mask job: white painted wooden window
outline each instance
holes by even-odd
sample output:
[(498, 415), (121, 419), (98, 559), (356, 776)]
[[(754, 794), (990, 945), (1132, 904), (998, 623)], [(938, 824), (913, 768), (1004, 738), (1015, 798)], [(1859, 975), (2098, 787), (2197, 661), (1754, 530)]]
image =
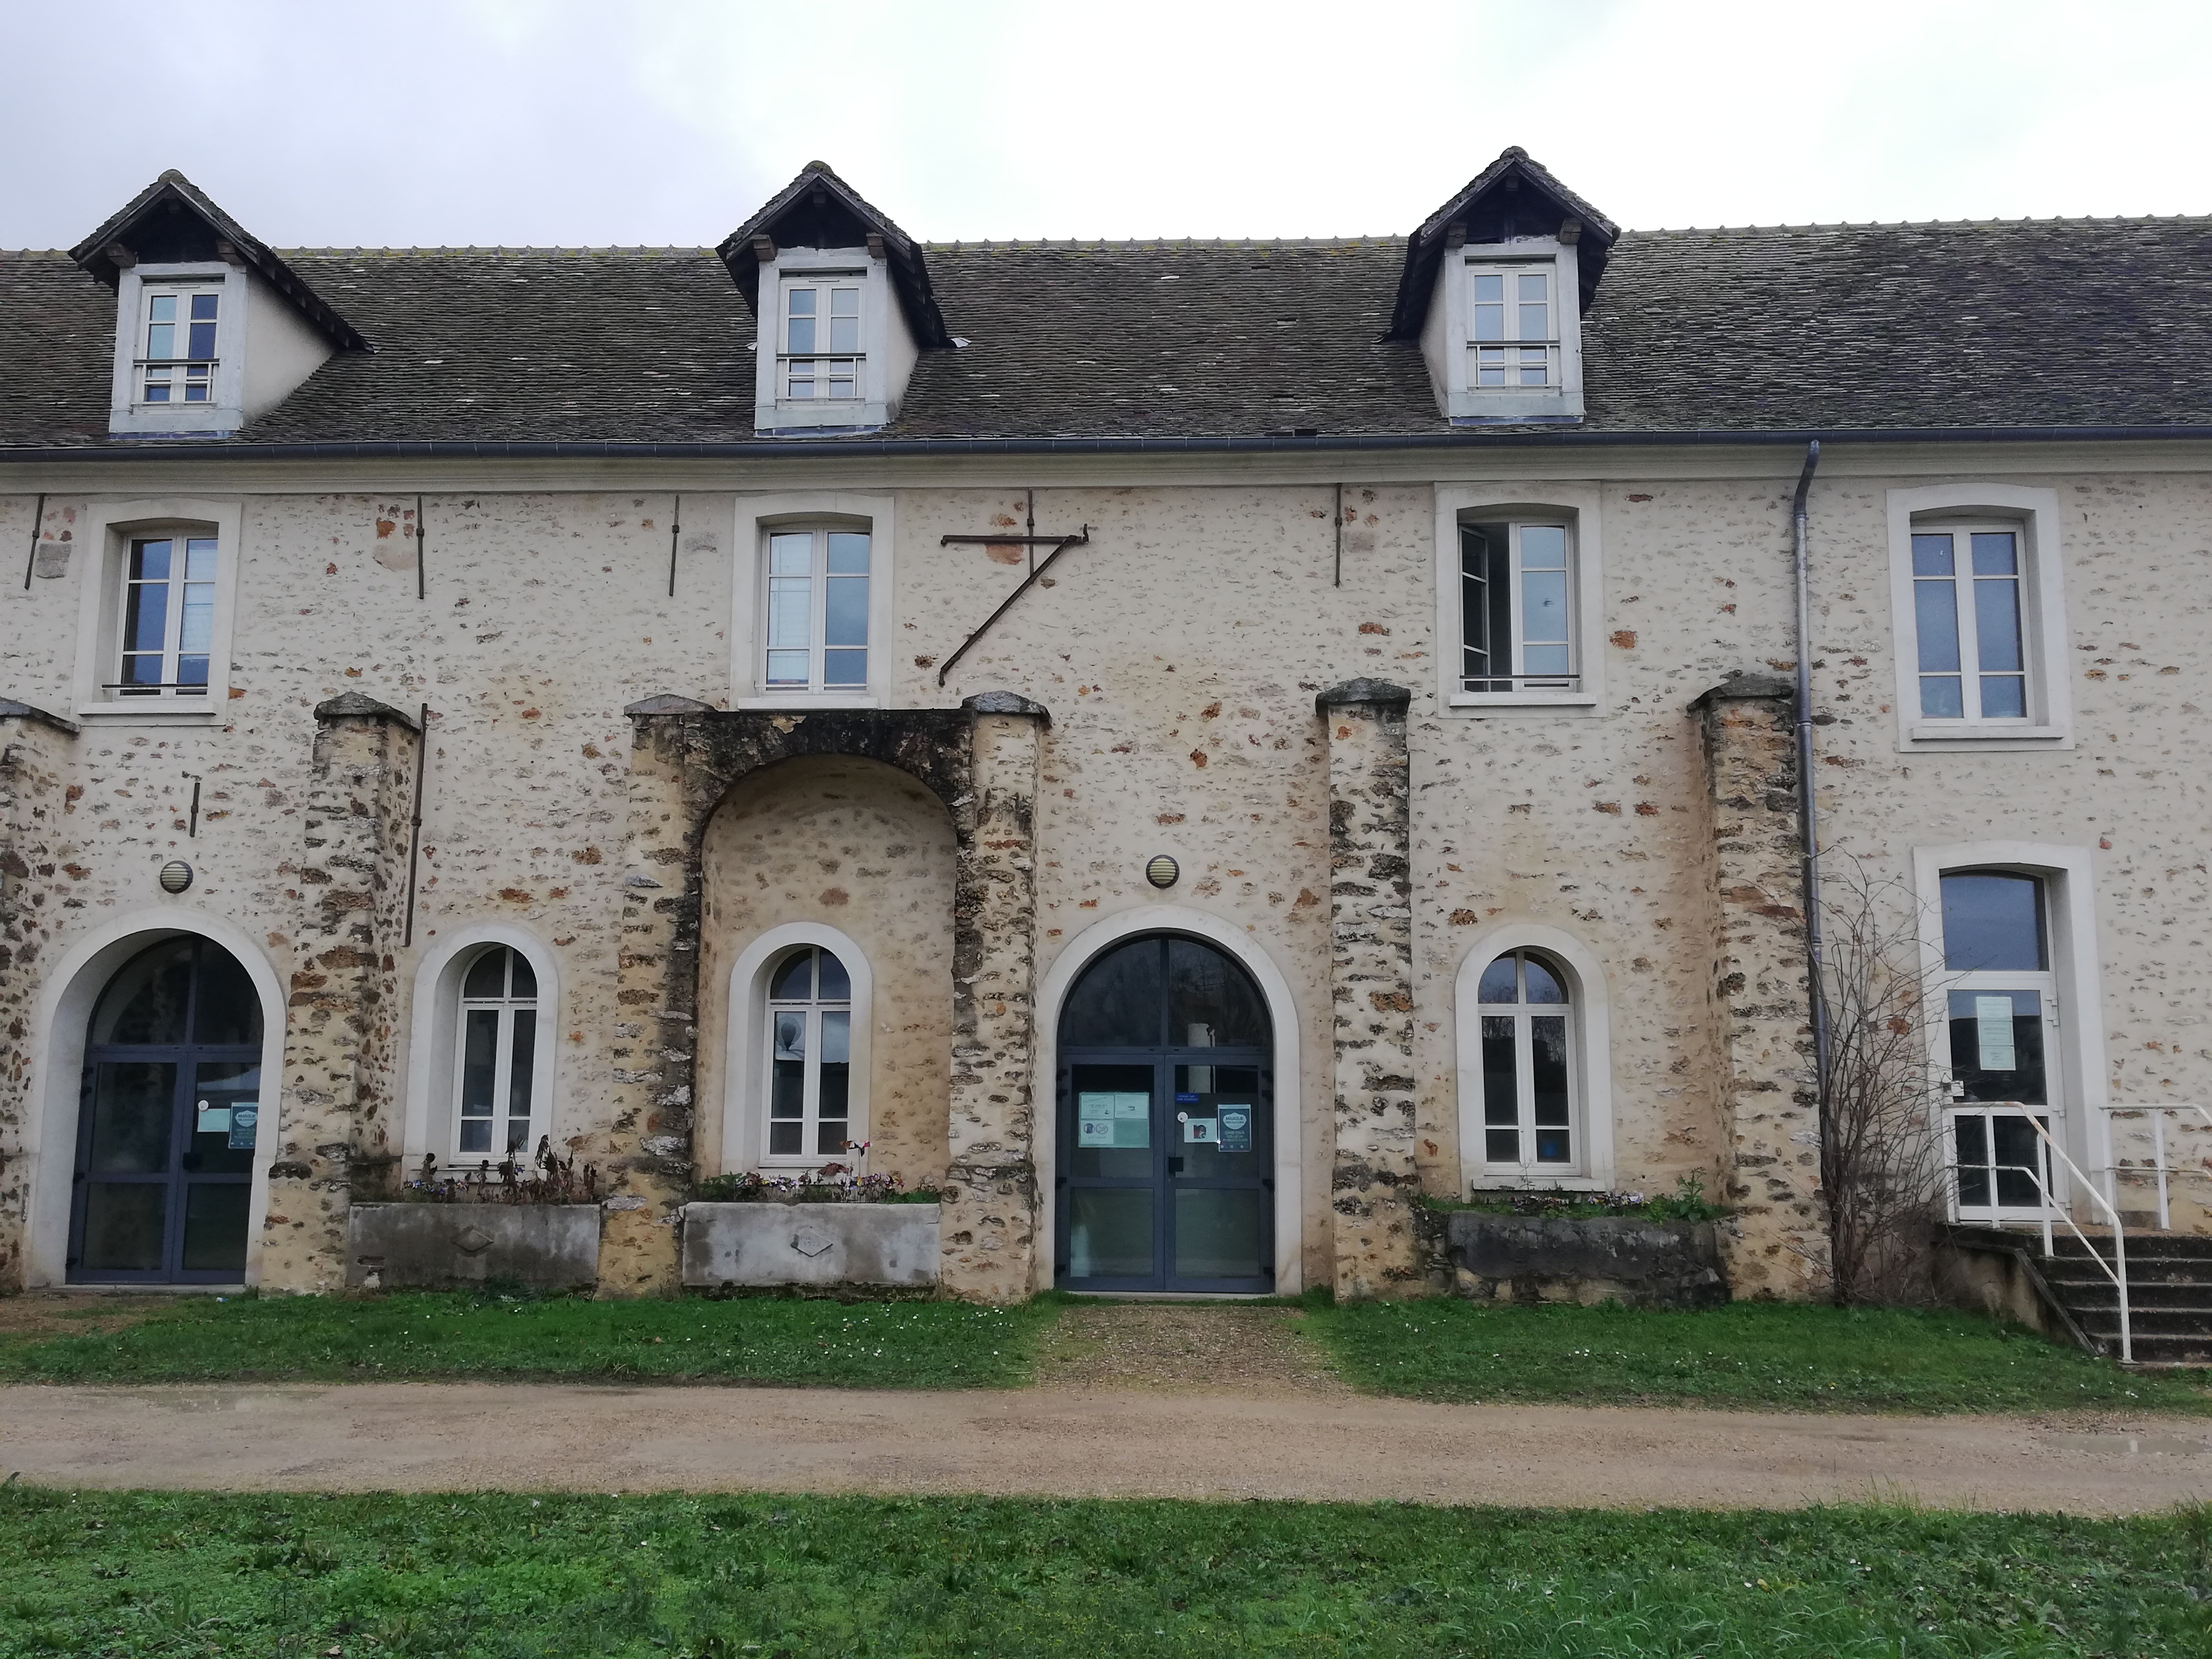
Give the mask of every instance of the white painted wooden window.
[(1467, 268), (1469, 327), (1468, 384), (1474, 391), (1559, 387), (1561, 384), (1560, 343), (1554, 267), (1551, 263), (1470, 264)]
[(487, 948), (470, 963), (461, 985), (456, 1058), (454, 1155), (457, 1159), (502, 1160), (511, 1156), (526, 1164), (535, 1152), (538, 986), (534, 970), (524, 955), (506, 945)]
[(116, 676), (107, 689), (118, 697), (207, 699), (215, 619), (219, 539), (181, 532), (131, 538), (122, 588)]
[(1517, 950), (1498, 955), (1484, 969), (1478, 987), (1482, 1102), (1482, 1163), (1487, 1173), (1531, 1176), (1576, 1173), (1582, 1166), (1575, 1071), (1574, 1013), (1566, 973), (1536, 952)]
[(836, 954), (811, 945), (794, 951), (772, 968), (768, 980), (765, 1101), (766, 1159), (813, 1164), (823, 1158), (842, 1159), (851, 1129), (852, 992), (850, 974)]
[(137, 402), (143, 404), (203, 404), (213, 401), (222, 283), (149, 283), (144, 289), (138, 351), (134, 360)]
[(1533, 690), (1573, 690), (1580, 684), (1575, 626), (1577, 603), (1571, 531), (1564, 522), (1463, 523), (1461, 526), (1461, 690), (1474, 693), (1507, 693)]
[(787, 281), (782, 287), (779, 367), (780, 398), (799, 401), (825, 400), (852, 401), (861, 397), (861, 313), (863, 284), (858, 274), (843, 277), (826, 276), (805, 281)]
[(1924, 720), (2028, 721), (2031, 702), (2024, 622), (2026, 569), (2017, 527), (1947, 526), (1915, 529), (1911, 536), (1913, 610), (1920, 718)]
[(769, 691), (861, 691), (868, 686), (871, 535), (867, 531), (825, 527), (771, 529), (766, 536), (763, 684)]
[(2053, 1085), (2061, 1075), (2057, 981), (2051, 965), (2045, 884), (2039, 877), (2007, 871), (1950, 871), (1941, 878), (1948, 1109), (1955, 1212), (1960, 1219), (1989, 1221), (2040, 1216), (2055, 1188), (2052, 1164), (2030, 1119), (2049, 1131), (2063, 1108)]

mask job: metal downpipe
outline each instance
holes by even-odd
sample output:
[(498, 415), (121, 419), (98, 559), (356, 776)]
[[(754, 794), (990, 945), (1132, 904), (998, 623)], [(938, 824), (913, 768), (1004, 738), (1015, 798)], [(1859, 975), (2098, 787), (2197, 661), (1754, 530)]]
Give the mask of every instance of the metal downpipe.
[(1809, 441), (1791, 507), (1794, 551), (1796, 640), (1796, 728), (1801, 829), (1802, 886), (1808, 951), (1809, 1013), (1814, 1037), (1819, 1121), (1826, 1141), (1830, 1036), (1823, 994), (1824, 942), (1820, 906), (1819, 843), (1814, 754), (1808, 560), (1808, 492), (1821, 455), (1819, 440)]

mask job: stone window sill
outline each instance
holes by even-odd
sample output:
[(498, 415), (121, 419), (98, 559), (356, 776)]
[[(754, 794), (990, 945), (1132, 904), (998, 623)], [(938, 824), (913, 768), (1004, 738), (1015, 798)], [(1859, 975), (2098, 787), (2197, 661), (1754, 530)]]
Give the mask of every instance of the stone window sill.
[(868, 709), (882, 707), (884, 700), (872, 694), (788, 693), (775, 695), (741, 696), (735, 702), (738, 709), (750, 711), (795, 711)]
[(81, 704), (74, 711), (75, 718), (86, 724), (187, 726), (217, 724), (222, 710), (215, 705), (195, 708), (148, 702), (132, 704), (105, 702)]
[(2058, 726), (1990, 723), (1976, 725), (1919, 722), (1908, 726), (1906, 735), (1913, 744), (2017, 744), (2040, 747), (2055, 745), (2069, 739), (2069, 729)]
[(1500, 693), (1454, 693), (1448, 697), (1448, 707), (1454, 711), (1475, 714), (1489, 711), (1514, 711), (1553, 709), (1595, 708), (1600, 699), (1595, 692), (1563, 690)]

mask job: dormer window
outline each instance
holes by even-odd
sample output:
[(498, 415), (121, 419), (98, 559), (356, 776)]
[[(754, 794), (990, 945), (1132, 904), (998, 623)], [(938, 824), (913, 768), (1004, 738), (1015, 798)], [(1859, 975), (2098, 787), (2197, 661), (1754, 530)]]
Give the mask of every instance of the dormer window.
[(222, 284), (145, 284), (142, 289), (145, 313), (141, 355), (134, 364), (140, 388), (139, 404), (206, 404), (213, 402)]
[(782, 398), (799, 402), (822, 399), (852, 401), (860, 397), (862, 299), (864, 276), (856, 272), (848, 283), (831, 277), (783, 284), (783, 349), (780, 366)]
[(1557, 387), (1560, 383), (1560, 348), (1553, 292), (1555, 274), (1549, 262), (1540, 264), (1468, 264), (1470, 331), (1468, 375), (1469, 385), (1483, 390), (1512, 387)]

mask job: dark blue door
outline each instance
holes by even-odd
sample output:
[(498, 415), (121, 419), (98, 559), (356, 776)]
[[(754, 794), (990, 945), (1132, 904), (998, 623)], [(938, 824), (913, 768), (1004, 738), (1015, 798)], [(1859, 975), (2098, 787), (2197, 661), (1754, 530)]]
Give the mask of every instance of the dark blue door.
[(161, 941), (127, 962), (101, 994), (88, 1036), (79, 1121), (68, 1277), (77, 1283), (237, 1283), (246, 1264), (250, 1190), (262, 1095), (260, 1004), (249, 977), (235, 958), (207, 939), (185, 935)]

